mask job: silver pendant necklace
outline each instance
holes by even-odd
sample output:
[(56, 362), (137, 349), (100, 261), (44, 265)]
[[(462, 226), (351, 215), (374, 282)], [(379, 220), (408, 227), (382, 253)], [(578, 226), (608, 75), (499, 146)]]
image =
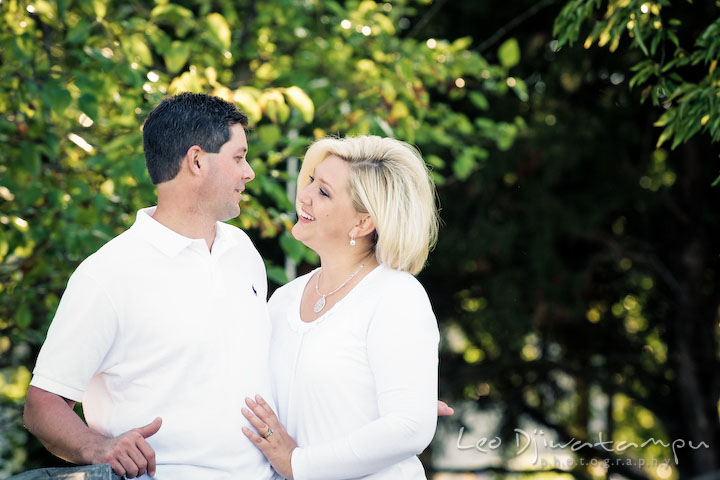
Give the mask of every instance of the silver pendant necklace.
[(330, 292), (326, 294), (320, 293), (319, 288), (319, 280), (321, 273), (321, 268), (316, 277), (315, 291), (321, 297), (315, 304), (313, 309), (315, 313), (320, 313), (324, 308), (326, 304), (326, 297), (331, 295), (335, 293), (344, 287), (364, 266), (364, 264), (360, 264), (360, 266), (353, 272), (350, 275), (342, 284)]

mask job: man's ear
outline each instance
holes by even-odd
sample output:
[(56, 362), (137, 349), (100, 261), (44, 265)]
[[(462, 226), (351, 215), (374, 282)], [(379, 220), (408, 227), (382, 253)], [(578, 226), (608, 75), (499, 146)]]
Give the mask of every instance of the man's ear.
[(193, 144), (187, 151), (183, 161), (183, 165), (192, 176), (200, 176), (204, 171), (205, 167), (204, 151), (198, 146)]

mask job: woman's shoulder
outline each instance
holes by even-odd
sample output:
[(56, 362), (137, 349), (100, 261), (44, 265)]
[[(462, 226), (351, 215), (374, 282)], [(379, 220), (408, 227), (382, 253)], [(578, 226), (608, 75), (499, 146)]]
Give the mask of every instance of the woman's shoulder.
[(378, 267), (380, 269), (377, 276), (378, 282), (377, 286), (383, 294), (382, 296), (391, 296), (401, 294), (413, 297), (428, 298), (427, 292), (419, 280), (409, 272), (393, 269), (383, 264)]
[(379, 332), (389, 329), (404, 329), (405, 334), (428, 334), (430, 339), (438, 336), (437, 322), (428, 293), (418, 279), (410, 273), (389, 268), (385, 265), (382, 270), (378, 272), (378, 281), (371, 324), (371, 328)]
[(358, 303), (373, 312), (372, 316), (394, 315), (398, 313), (407, 311), (432, 313), (432, 307), (428, 293), (418, 279), (408, 272), (393, 269), (382, 263), (373, 274), (371, 281), (364, 285), (363, 292), (354, 299)]

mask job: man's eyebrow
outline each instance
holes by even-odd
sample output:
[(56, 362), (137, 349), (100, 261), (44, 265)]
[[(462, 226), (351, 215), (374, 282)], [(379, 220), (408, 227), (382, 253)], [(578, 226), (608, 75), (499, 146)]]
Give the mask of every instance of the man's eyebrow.
[(247, 147), (241, 147), (235, 151), (235, 155), (239, 154), (243, 154), (247, 153), (248, 149)]

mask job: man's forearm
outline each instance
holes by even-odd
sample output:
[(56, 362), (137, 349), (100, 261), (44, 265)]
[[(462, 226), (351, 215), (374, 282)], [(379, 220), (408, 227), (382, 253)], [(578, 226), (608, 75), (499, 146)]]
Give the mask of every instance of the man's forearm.
[(97, 458), (98, 452), (102, 451), (101, 446), (108, 438), (90, 429), (73, 410), (74, 403), (50, 392), (31, 386), (28, 392), (24, 415), (24, 421), (27, 429), (40, 440), (43, 445), (53, 454), (74, 464), (84, 464), (103, 463), (103, 459)]

